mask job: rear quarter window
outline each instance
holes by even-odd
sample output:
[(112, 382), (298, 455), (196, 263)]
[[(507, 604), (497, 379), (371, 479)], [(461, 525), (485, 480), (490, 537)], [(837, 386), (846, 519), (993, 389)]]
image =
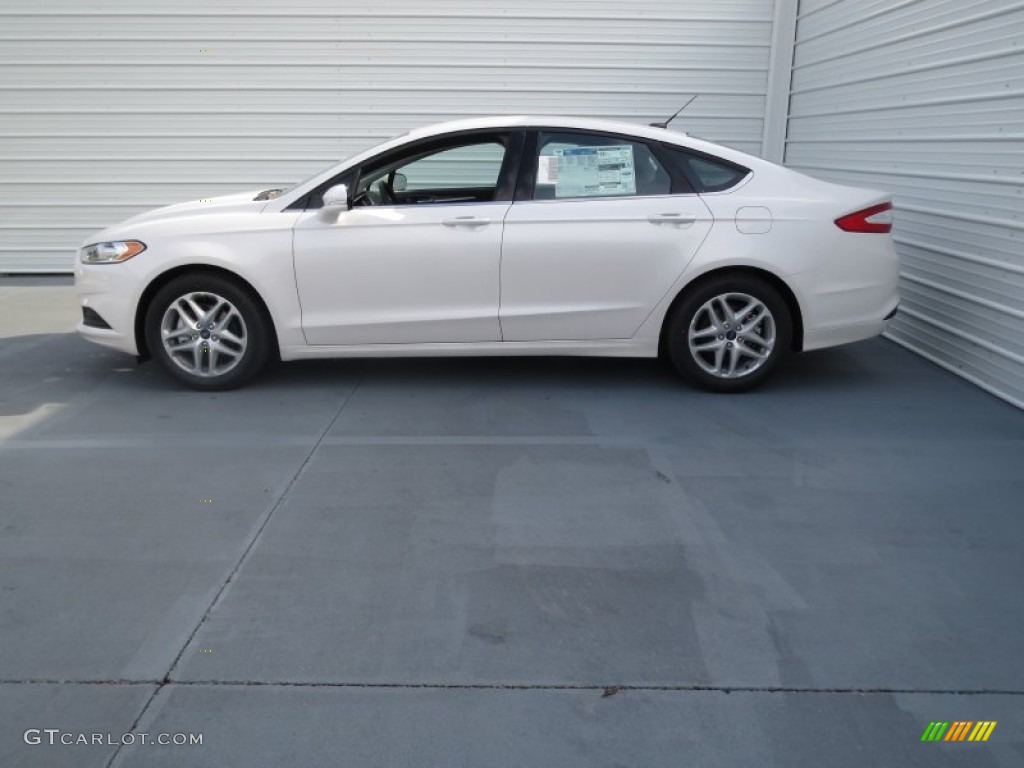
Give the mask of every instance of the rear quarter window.
[(748, 168), (720, 159), (689, 152), (676, 147), (663, 147), (672, 158), (678, 170), (682, 172), (699, 192), (718, 192), (727, 190), (737, 185), (751, 172)]

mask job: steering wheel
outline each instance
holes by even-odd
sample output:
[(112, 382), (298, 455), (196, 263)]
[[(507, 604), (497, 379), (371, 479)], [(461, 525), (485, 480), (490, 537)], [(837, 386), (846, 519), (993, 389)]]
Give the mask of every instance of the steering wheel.
[(397, 199), (392, 188), (388, 183), (386, 178), (381, 178), (377, 185), (377, 187), (381, 198), (380, 205), (394, 205), (397, 201)]
[(352, 202), (352, 206), (375, 206), (383, 204), (383, 201), (378, 198), (370, 187), (367, 187), (353, 197)]
[(395, 195), (392, 187), (388, 184), (387, 177), (382, 177), (368, 186), (353, 197), (352, 202), (353, 206), (368, 206), (393, 205), (397, 203), (397, 199)]

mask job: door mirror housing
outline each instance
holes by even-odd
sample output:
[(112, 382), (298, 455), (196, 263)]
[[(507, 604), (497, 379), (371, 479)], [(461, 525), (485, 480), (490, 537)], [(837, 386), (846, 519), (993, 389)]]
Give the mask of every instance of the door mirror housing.
[(347, 184), (338, 184), (329, 188), (324, 192), (322, 197), (323, 205), (321, 210), (321, 214), (335, 216), (349, 210), (349, 196)]

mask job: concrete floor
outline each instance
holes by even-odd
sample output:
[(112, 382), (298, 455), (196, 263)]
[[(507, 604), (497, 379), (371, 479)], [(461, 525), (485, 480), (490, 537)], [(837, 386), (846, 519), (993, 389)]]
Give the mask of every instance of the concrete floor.
[[(69, 335), (76, 313), (67, 281), (7, 278), (0, 291), (0, 766), (488, 766), (1020, 766), (1024, 761), (1024, 414), (884, 340), (798, 357), (763, 391), (739, 397), (710, 396), (682, 385), (656, 361), (554, 359), (346, 361), (281, 365), (244, 391), (207, 395), (181, 390), (157, 370)], [(203, 746), (26, 745), (28, 728), (90, 733), (203, 733)], [(919, 742), (930, 720), (997, 720), (987, 744)]]

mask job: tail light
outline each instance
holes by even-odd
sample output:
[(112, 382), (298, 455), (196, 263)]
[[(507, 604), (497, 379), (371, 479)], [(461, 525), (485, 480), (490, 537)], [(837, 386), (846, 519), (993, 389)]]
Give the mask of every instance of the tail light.
[(835, 220), (835, 224), (841, 229), (848, 232), (867, 233), (890, 233), (892, 228), (892, 203), (886, 202), (846, 215)]

